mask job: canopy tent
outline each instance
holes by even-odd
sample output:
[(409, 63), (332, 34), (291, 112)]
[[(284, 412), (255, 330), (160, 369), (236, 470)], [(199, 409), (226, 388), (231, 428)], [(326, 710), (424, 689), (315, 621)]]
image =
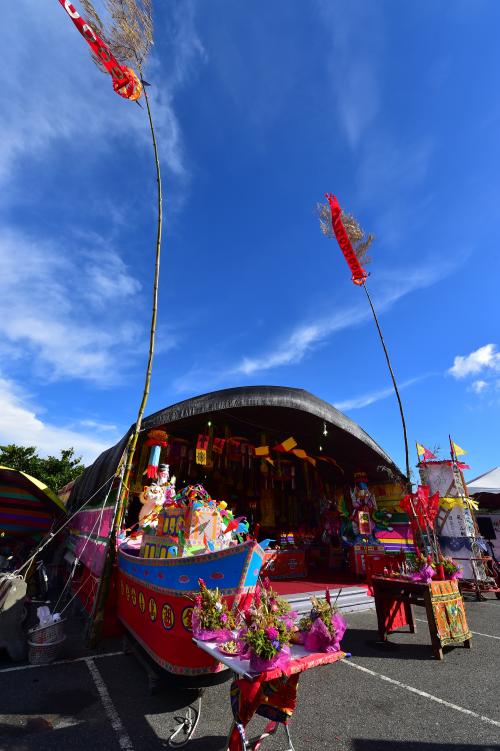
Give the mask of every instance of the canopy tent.
[(490, 511), (493, 509), (500, 509), (500, 467), (497, 467), (467, 483), (469, 495), (473, 495), (483, 509)]
[(4, 466), (0, 466), (0, 530), (3, 534), (1, 538), (25, 538), (36, 539), (49, 531), (55, 520), (66, 513), (64, 506), (55, 493), (39, 480), (23, 472)]
[[(330, 404), (302, 389), (274, 386), (252, 386), (220, 390), (179, 402), (153, 414), (143, 420), (141, 432), (160, 427), (174, 434), (203, 432), (209, 420), (216, 426), (219, 419), (230, 425), (236, 434), (243, 432), (253, 432), (257, 443), (261, 434), (266, 433), (270, 439), (281, 440), (293, 435), (301, 448), (311, 455), (318, 455), (320, 448), (340, 465), (344, 481), (351, 481), (354, 472), (360, 469), (366, 472), (371, 482), (388, 482), (388, 472), (400, 479), (404, 479), (400, 469), (375, 441), (357, 424)], [(107, 482), (115, 472), (133, 428), (133, 425), (121, 441), (100, 455), (96, 460), (75, 482), (69, 502), (71, 508), (76, 509), (94, 493), (96, 503), (106, 495)], [(95, 493), (103, 485), (103, 489)]]
[[(144, 419), (134, 461), (134, 472), (142, 476), (141, 456), (151, 430), (162, 428), (173, 441), (184, 441), (194, 448), (199, 435), (211, 430), (215, 436), (243, 437), (254, 446), (262, 446), (264, 441), (273, 447), (293, 436), (301, 450), (310, 457), (316, 457), (315, 472), (335, 487), (354, 483), (354, 474), (360, 470), (366, 474), (368, 482), (378, 483), (404, 481), (401, 471), (377, 443), (359, 426), (328, 403), (301, 389), (271, 386), (253, 386), (222, 390), (188, 399), (161, 410)], [(115, 476), (133, 430), (133, 425), (121, 441), (103, 453), (75, 481), (67, 506), (71, 513), (81, 509), (74, 517), (68, 541), (68, 553), (79, 560), (78, 596), (92, 619), (96, 617), (99, 587), (108, 557), (110, 536), (113, 528), (120, 484)], [(211, 491), (233, 470), (224, 465), (221, 470), (205, 477), (209, 470), (196, 464), (190, 473), (179, 475), (179, 485), (188, 484), (186, 477), (192, 482), (206, 482)], [(248, 496), (250, 485), (243, 483), (236, 491), (237, 502), (242, 501), (240, 491)], [(106, 613), (112, 630), (112, 598), (110, 594)], [(309, 463), (305, 460), (303, 477), (310, 476)], [(318, 455), (329, 457), (333, 462), (321, 461)], [(194, 472), (199, 473), (198, 480), (194, 479)]]
[(500, 467), (497, 467), (467, 483), (468, 490), (470, 495), (476, 495), (481, 493), (496, 494), (500, 494)]

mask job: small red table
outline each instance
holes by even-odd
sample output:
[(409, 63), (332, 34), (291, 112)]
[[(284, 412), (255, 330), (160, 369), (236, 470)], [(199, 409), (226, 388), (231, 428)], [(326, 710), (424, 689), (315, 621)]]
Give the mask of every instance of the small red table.
[(307, 574), (306, 554), (304, 550), (266, 550), (264, 557), (264, 561), (262, 574), (268, 576), (271, 580), (286, 579), (304, 578)]
[(411, 605), (421, 605), (425, 606), (434, 657), (443, 660), (443, 646), (463, 643), (465, 647), (470, 649), (472, 636), (468, 627), (463, 600), (459, 590), (457, 581), (433, 581), (428, 584), (397, 577), (387, 577), (374, 575), (372, 579), (372, 583), (377, 615), (379, 636), (382, 641), (386, 641), (389, 634), (404, 626), (409, 626), (410, 632), (415, 633), (416, 629)]

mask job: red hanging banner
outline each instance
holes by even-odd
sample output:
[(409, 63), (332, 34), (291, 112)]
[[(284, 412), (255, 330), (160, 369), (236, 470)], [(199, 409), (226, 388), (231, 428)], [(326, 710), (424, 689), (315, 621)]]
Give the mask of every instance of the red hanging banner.
[(84, 20), (69, 0), (58, 0), (69, 15), (77, 29), (85, 39), (91, 48), (94, 55), (111, 75), (113, 80), (113, 88), (116, 93), (125, 98), (134, 101), (140, 97), (142, 90), (142, 84), (133, 70), (129, 67), (120, 65), (105, 42), (97, 35), (91, 25)]
[(328, 193), (324, 195), (328, 200), (330, 205), (332, 226), (334, 233), (352, 274), (352, 281), (356, 284), (360, 286), (364, 284), (368, 276), (368, 272), (362, 267), (353, 248), (347, 232), (343, 224), (341, 216), (342, 210), (336, 197)]

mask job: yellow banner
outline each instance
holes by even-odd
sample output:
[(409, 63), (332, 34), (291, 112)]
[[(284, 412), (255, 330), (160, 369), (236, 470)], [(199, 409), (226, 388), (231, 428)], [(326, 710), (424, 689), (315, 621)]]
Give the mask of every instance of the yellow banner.
[(440, 499), (439, 504), (441, 508), (448, 510), (456, 506), (463, 508), (469, 508), (472, 510), (478, 510), (479, 506), (478, 502), (470, 498), (452, 497), (444, 497)]

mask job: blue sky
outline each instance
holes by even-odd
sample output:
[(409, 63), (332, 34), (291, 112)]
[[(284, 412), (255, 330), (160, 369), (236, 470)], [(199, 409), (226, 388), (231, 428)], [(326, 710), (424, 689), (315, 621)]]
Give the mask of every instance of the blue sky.
[[(495, 2), (358, 2), (258, 0), (250, 5), (224, 0), (183, 3), (154, 3), (156, 43), (147, 73), (161, 148), (166, 214), (161, 275), (158, 350), (147, 412), (212, 389), (249, 384), (276, 384), (304, 388), (339, 407), (369, 432), (403, 467), (404, 461), (399, 415), (382, 352), (363, 292), (354, 286), (336, 243), (322, 236), (313, 208), (328, 190), (375, 236), (369, 284), (402, 390), (411, 441), (446, 450), (448, 433), (467, 450), (473, 476), (500, 463), (500, 337), (498, 293), (500, 70), (497, 47), (500, 8)], [(3, 103), (0, 112), (0, 442), (35, 444), (46, 455), (70, 444), (89, 461), (120, 437), (135, 419), (146, 360), (155, 229), (155, 180), (145, 111), (113, 94), (110, 81), (93, 66), (87, 46), (57, 1), (18, 0), (3, 8)]]

